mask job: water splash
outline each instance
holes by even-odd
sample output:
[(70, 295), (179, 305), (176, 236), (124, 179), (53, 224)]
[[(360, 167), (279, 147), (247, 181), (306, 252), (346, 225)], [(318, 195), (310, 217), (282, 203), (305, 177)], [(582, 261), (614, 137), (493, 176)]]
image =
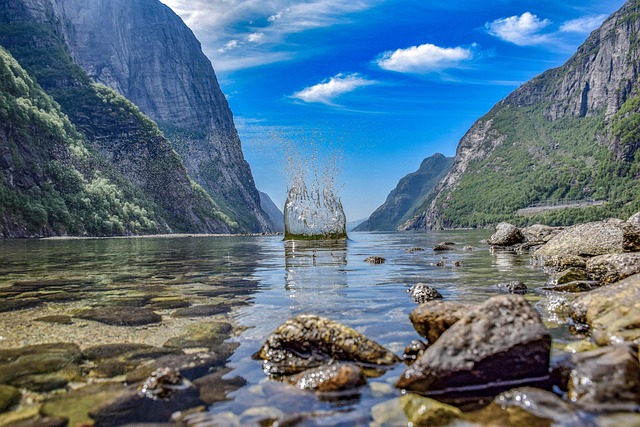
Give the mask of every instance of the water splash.
[(336, 154), (324, 162), (324, 167), (318, 170), (319, 157), (316, 149), (309, 158), (301, 156), (299, 152), (291, 153), (288, 157), (288, 170), (291, 181), (288, 190), (288, 194), (284, 209), (285, 223), (285, 240), (302, 239), (308, 240), (323, 239), (347, 239), (346, 226), (346, 217), (335, 187), (335, 178), (338, 172)]

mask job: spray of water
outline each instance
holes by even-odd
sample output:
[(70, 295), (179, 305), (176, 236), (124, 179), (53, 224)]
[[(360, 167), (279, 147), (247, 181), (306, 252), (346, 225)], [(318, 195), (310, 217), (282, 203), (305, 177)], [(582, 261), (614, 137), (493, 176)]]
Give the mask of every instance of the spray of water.
[(335, 184), (335, 179), (338, 174), (338, 157), (335, 153), (327, 158), (320, 159), (317, 150), (312, 148), (309, 155), (304, 155), (298, 150), (291, 150), (287, 157), (288, 162), (287, 167), (290, 180), (287, 198), (284, 209), (285, 223), (285, 240), (302, 239), (343, 239), (347, 237), (346, 230), (346, 218)]

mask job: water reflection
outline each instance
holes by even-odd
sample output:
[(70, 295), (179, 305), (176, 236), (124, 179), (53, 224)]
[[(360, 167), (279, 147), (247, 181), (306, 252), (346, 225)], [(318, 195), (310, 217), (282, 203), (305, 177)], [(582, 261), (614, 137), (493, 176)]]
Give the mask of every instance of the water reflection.
[(300, 305), (311, 307), (320, 300), (325, 304), (330, 304), (345, 296), (344, 292), (348, 286), (346, 270), (347, 262), (347, 240), (325, 240), (323, 241), (285, 241), (285, 288), (289, 293), (289, 297), (297, 300)]

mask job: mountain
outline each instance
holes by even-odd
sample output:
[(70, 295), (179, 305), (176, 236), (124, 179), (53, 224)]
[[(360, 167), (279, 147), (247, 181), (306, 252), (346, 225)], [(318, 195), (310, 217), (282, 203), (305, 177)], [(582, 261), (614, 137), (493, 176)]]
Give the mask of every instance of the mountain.
[(0, 5), (0, 45), (4, 46), (2, 104), (4, 119), (1, 128), (2, 170), (0, 185), (2, 196), (0, 234), (4, 237), (44, 236), (58, 234), (80, 234), (99, 235), (178, 232), (214, 233), (242, 231), (241, 226), (228, 217), (210, 196), (197, 184), (190, 179), (180, 158), (152, 120), (142, 114), (135, 105), (111, 89), (95, 83), (71, 59), (66, 41), (68, 28), (61, 16), (60, 3), (49, 0), (1, 0)]
[[(640, 59), (640, 0), (631, 0), (604, 22), (563, 66), (548, 71), (521, 86), (476, 122), (459, 143), (452, 168), (435, 190), (436, 195), (428, 207), (402, 226), (406, 229), (463, 227), (480, 227), (506, 220), (521, 223), (543, 222), (551, 224), (567, 224), (616, 216), (623, 217), (640, 210), (640, 85), (638, 78)], [(606, 200), (605, 204), (582, 209), (560, 209), (530, 217), (517, 217), (517, 210), (536, 203), (559, 202), (584, 199)]]
[(417, 211), (425, 209), (425, 204), (431, 201), (433, 190), (441, 179), (448, 173), (454, 159), (437, 153), (423, 161), (417, 171), (409, 174), (401, 179), (388, 196), (384, 204), (374, 211), (368, 219), (353, 230), (356, 231), (390, 231), (395, 230), (402, 224), (413, 217)]
[(207, 191), (222, 211), (244, 231), (256, 232), (270, 231), (273, 225), (260, 207), (260, 197), (256, 188), (249, 165), (244, 159), (239, 138), (228, 103), (219, 86), (214, 70), (193, 33), (171, 9), (157, 0), (57, 0), (64, 25), (63, 30), (72, 59), (95, 81), (113, 89), (137, 105), (141, 111), (156, 122), (180, 156), (190, 176)]
[(262, 209), (268, 216), (270, 220), (273, 224), (273, 232), (284, 232), (284, 214), (271, 199), (268, 194), (261, 191), (259, 191), (260, 199), (260, 204)]

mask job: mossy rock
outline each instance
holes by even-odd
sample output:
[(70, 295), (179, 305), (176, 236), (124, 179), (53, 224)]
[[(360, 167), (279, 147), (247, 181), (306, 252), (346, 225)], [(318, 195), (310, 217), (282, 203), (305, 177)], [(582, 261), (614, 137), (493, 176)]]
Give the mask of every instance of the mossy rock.
[(201, 322), (186, 327), (185, 334), (170, 339), (164, 343), (164, 347), (185, 349), (183, 348), (213, 348), (221, 344), (231, 336), (232, 327), (229, 323), (223, 322)]
[(75, 313), (75, 317), (81, 318), (87, 320), (91, 320), (114, 326), (141, 326), (161, 322), (162, 317), (152, 310), (145, 308), (126, 306), (110, 306), (108, 307), (96, 307), (82, 310)]
[(3, 412), (7, 410), (11, 407), (15, 405), (19, 402), (21, 398), (21, 394), (18, 388), (6, 385), (0, 385), (0, 412)]

